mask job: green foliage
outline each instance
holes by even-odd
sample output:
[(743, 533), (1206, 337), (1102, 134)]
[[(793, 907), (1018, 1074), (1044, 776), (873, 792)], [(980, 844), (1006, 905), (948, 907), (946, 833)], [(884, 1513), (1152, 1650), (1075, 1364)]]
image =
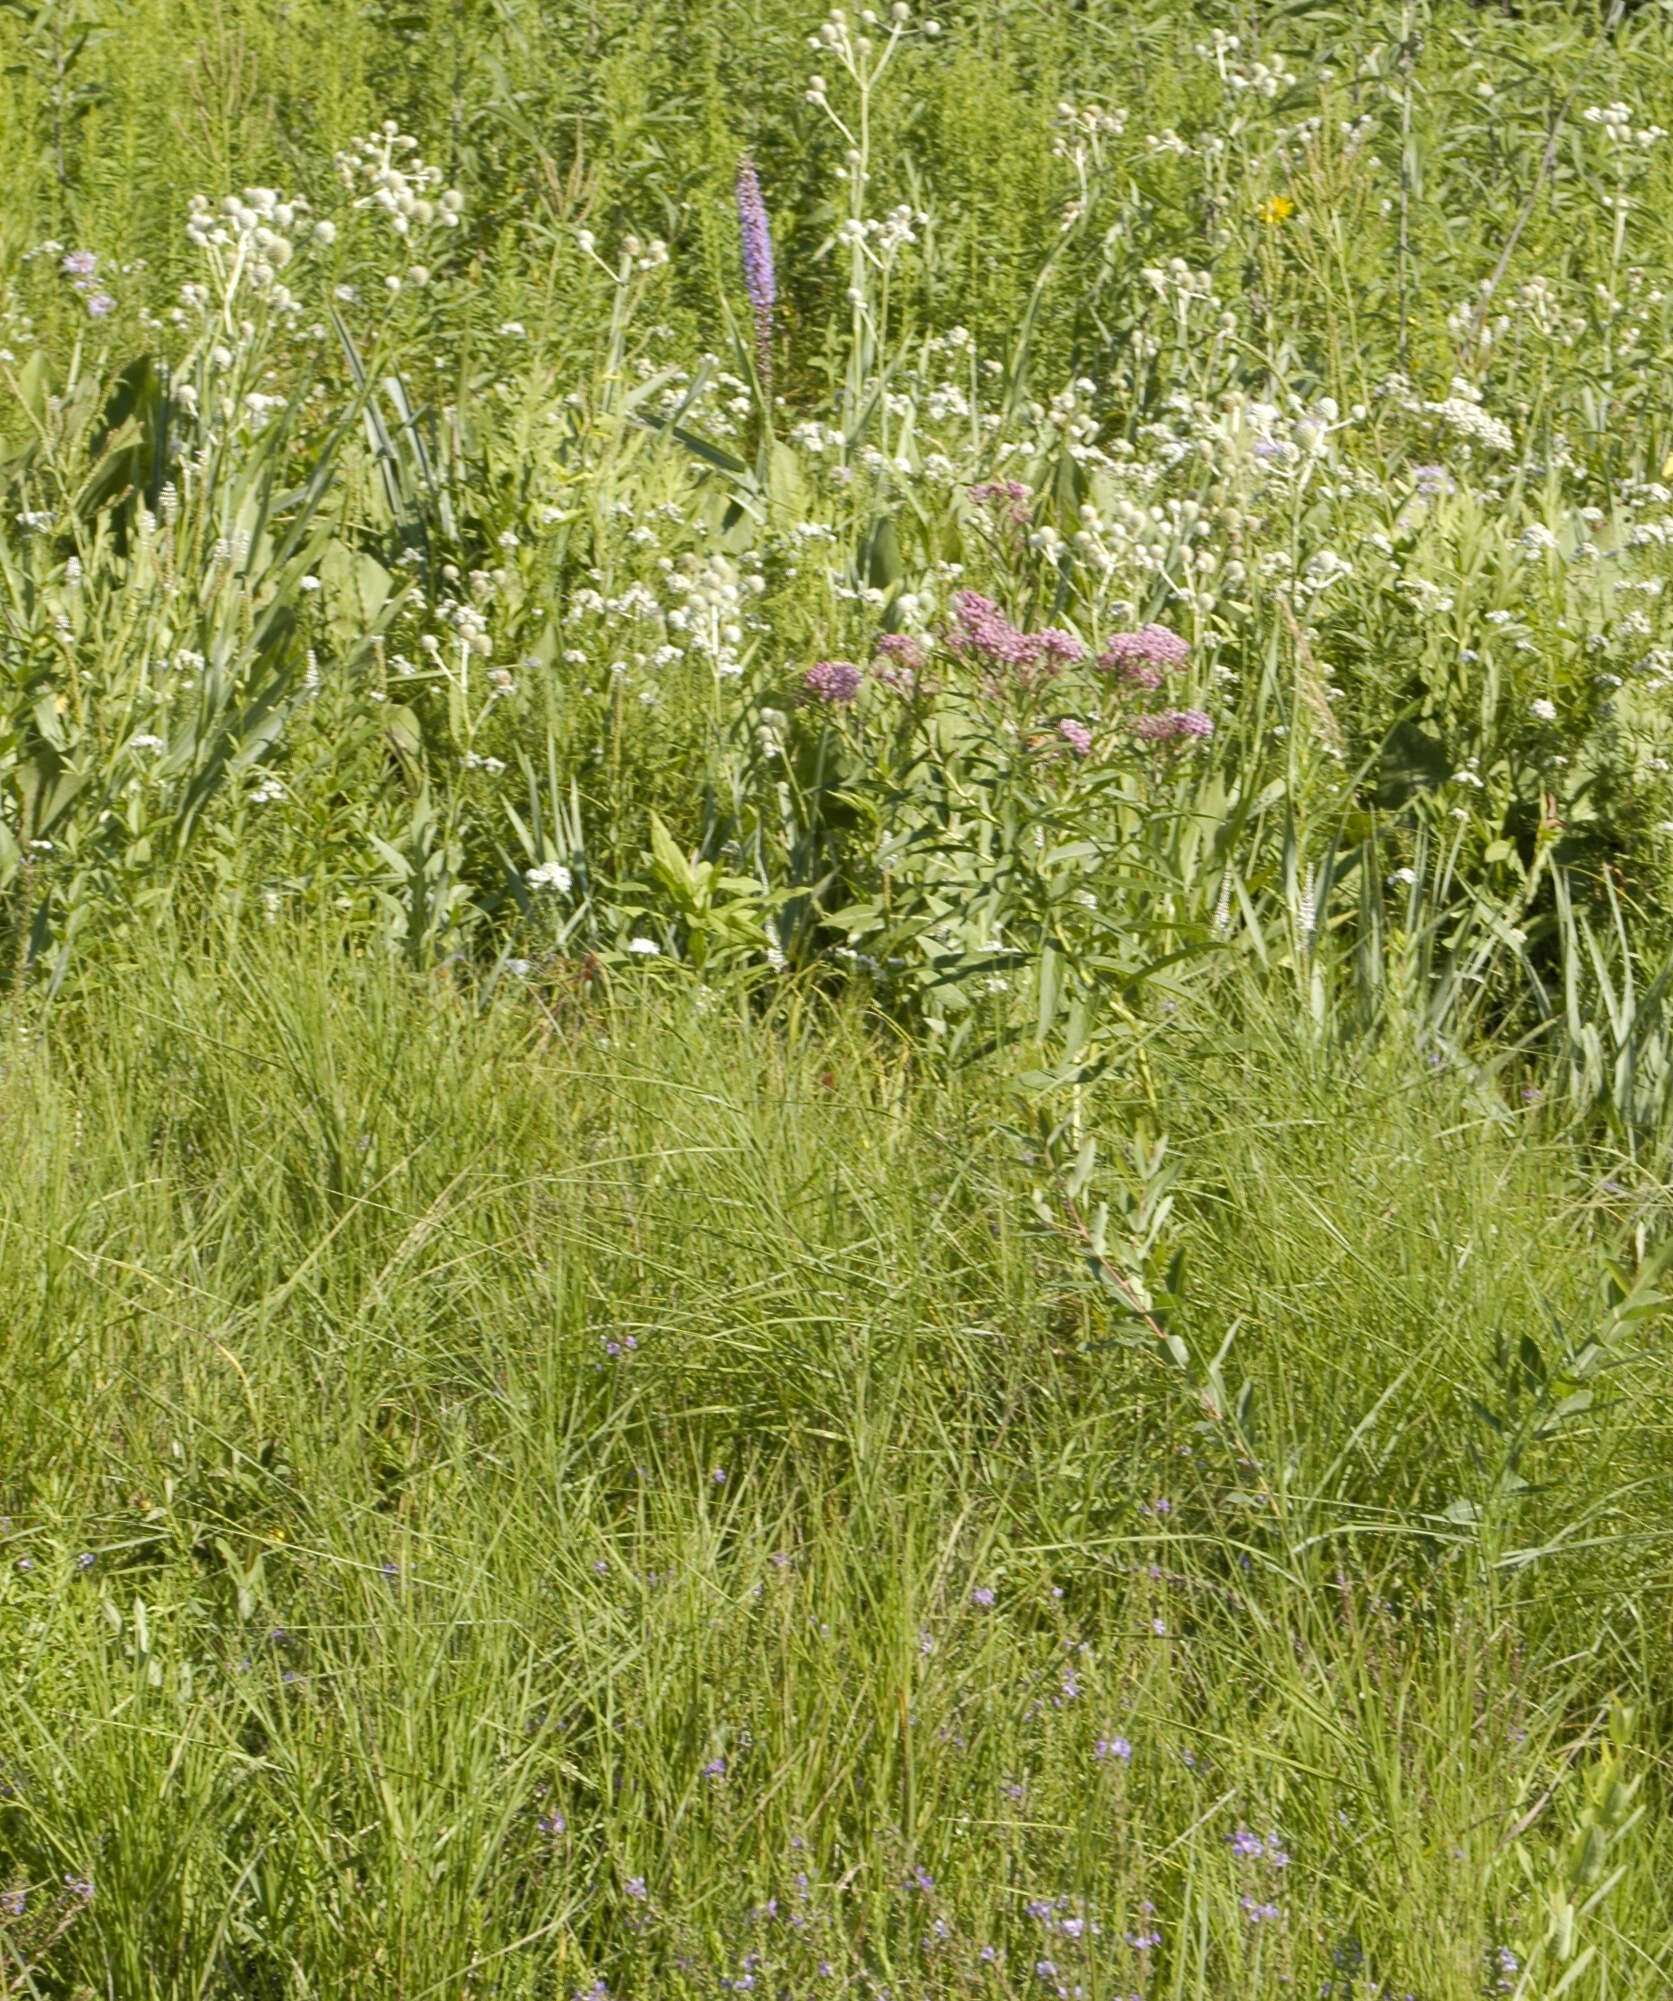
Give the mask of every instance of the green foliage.
[[(0, 1022), (0, 1991), (69, 1997), (892, 1995), (1661, 1995), (1668, 1977), (1665, 1290), (1673, 1076), (1673, 658), (1669, 9), (1385, 0), (1357, 9), (991, 0), (816, 16), (789, 0), (17, 0), (0, 14)], [(734, 174), (747, 150), (764, 187), (776, 268), (741, 257)]]

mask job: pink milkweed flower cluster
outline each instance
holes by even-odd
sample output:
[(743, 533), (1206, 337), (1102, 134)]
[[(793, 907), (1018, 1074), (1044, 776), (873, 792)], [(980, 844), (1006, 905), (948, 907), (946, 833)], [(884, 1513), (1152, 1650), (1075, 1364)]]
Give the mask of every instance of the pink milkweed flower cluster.
[(1085, 647), (1075, 634), (1052, 627), (1026, 634), (1001, 612), (993, 601), (974, 591), (967, 590), (956, 593), (951, 601), (955, 623), (942, 636), (943, 642), (958, 658), (980, 660), (992, 667), (1011, 669), (1026, 675), (1038, 671), (1053, 672), (1084, 657)]
[(1091, 731), (1084, 723), (1072, 718), (1063, 718), (1058, 725), (1058, 734), (1077, 757), (1087, 757), (1092, 750), (1093, 740)]
[(990, 508), (996, 516), (1005, 518), (1014, 526), (1026, 525), (1029, 520), (1031, 497), (1030, 489), (1019, 480), (995, 480), (972, 486), (969, 499), (976, 505)]
[(809, 697), (830, 705), (847, 705), (856, 700), (864, 677), (859, 667), (847, 661), (828, 660), (819, 662), (807, 669), (803, 677), (803, 687)]
[(884, 664), (873, 664), (872, 674), (880, 684), (895, 693), (910, 698), (919, 693), (919, 678), (928, 661), (925, 648), (916, 638), (904, 633), (888, 633), (877, 638), (875, 650)]
[(1134, 733), (1140, 740), (1156, 746), (1175, 746), (1193, 740), (1213, 737), (1215, 727), (1211, 718), (1200, 709), (1189, 708), (1182, 710), (1170, 710), (1135, 717), (1131, 725)]
[(1183, 666), (1190, 654), (1189, 642), (1165, 626), (1151, 622), (1137, 631), (1116, 634), (1096, 662), (1100, 670), (1117, 675), (1124, 685), (1141, 692), (1153, 692), (1161, 686), (1166, 674)]

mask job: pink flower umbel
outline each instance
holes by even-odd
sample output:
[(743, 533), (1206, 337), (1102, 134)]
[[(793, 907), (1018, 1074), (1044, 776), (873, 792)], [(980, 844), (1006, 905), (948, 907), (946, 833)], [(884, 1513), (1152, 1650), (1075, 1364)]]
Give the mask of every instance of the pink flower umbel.
[(845, 705), (855, 702), (864, 678), (859, 667), (847, 661), (828, 660), (817, 663), (806, 671), (803, 677), (804, 690), (812, 698), (829, 705)]
[(1215, 725), (1204, 711), (1192, 708), (1183, 710), (1167, 710), (1158, 714), (1137, 716), (1132, 723), (1134, 734), (1147, 743), (1160, 746), (1169, 746), (1212, 737)]
[(1189, 642), (1163, 625), (1150, 623), (1136, 631), (1115, 635), (1096, 663), (1101, 670), (1118, 676), (1125, 686), (1149, 693), (1160, 687), (1166, 674), (1183, 666), (1191, 654)]

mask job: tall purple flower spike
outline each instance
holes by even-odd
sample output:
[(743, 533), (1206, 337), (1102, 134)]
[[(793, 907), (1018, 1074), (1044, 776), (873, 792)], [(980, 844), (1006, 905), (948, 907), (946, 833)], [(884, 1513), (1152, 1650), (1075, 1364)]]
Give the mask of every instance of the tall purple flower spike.
[(776, 281), (769, 221), (753, 158), (747, 153), (740, 158), (736, 180), (736, 196), (740, 233), (740, 244), (744, 278), (753, 313), (757, 363), (763, 385), (770, 381), (773, 312), (776, 301)]

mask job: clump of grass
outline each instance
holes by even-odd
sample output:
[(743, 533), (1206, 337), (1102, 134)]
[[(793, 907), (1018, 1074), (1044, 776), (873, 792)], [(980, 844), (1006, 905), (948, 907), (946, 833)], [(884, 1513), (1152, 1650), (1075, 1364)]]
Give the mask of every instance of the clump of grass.
[[(1027, 1205), (1032, 1165), (1000, 1100), (925, 1076), (853, 1015), (810, 999), (762, 1020), (726, 993), (493, 1003), (283, 934), (134, 968), (51, 1012), (16, 1003), (7, 1044), (5, 1676), (7, 1949), (37, 1982), (155, 1992), (451, 1991), (826, 1989), (1274, 1991), (1323, 1979), (1462, 1997), (1536, 1945), (1620, 1697), (1642, 1709), (1617, 1749), (1623, 1776), (1655, 1783), (1662, 1671), (1641, 1568), (1667, 1508), (1657, 1362), (1611, 1293), (1631, 1211), (1570, 1141), (1485, 1114), (1453, 1080), (1386, 1061), (1355, 1077), (1305, 1069), (1276, 1036), (1225, 1049), (1210, 1022), (1155, 1044), (1153, 1082), (1184, 1164), (1169, 1225), (1197, 1267), (1173, 1325), (1242, 1392), (1213, 1413)], [(1626, 1871), (1580, 1930), (1622, 1989), (1647, 1992), (1664, 1934), (1662, 1838), (1642, 1821), (1610, 1853)], [(1517, 1485), (1501, 1478), (1513, 1403), (1563, 1372), (1553, 1317), (1571, 1344), (1608, 1341), (1610, 1398), (1530, 1433)], [(1152, 1116), (1114, 1094), (1083, 1109), (1113, 1154)], [(1495, 1347), (1508, 1333), (1548, 1358), (1525, 1386)]]

